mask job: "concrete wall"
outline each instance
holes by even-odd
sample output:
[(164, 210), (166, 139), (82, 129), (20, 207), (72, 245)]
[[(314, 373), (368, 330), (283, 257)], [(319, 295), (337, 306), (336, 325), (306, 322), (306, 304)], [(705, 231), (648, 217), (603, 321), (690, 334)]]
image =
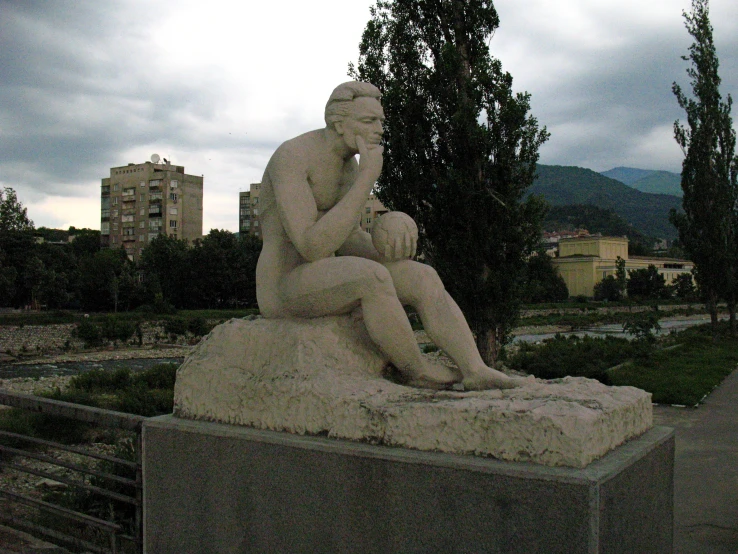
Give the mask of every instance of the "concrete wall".
[(145, 545), (149, 554), (280, 552), (340, 553), (389, 552), (581, 553), (672, 552), (674, 431), (659, 427), (619, 448), (584, 469), (558, 468), (384, 447), (166, 417), (147, 420), (143, 437)]

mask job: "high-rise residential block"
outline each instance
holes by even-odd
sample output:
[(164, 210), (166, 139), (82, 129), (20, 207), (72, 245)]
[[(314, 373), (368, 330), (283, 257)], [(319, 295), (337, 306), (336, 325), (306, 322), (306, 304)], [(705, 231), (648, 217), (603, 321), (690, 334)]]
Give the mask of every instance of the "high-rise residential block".
[(260, 208), (259, 203), (260, 183), (251, 183), (249, 191), (239, 192), (239, 232), (243, 234), (251, 234), (261, 239), (261, 231), (259, 215)]
[[(110, 176), (102, 179), (101, 192), (101, 239), (103, 247), (117, 248), (124, 247), (130, 260), (138, 260), (146, 245), (160, 234), (191, 241), (202, 238), (203, 212), (203, 176), (186, 175), (184, 166), (147, 161), (141, 164), (131, 164), (110, 168)], [(155, 154), (151, 159), (159, 159)]]

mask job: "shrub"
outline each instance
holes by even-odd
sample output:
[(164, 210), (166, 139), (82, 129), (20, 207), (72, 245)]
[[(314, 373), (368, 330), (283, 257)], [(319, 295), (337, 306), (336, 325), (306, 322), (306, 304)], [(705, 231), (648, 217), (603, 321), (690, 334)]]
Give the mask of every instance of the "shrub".
[(594, 299), (600, 301), (605, 300), (611, 302), (622, 300), (622, 292), (619, 281), (614, 276), (610, 275), (605, 277), (602, 281), (598, 282), (594, 287)]
[(201, 337), (209, 333), (212, 328), (213, 327), (209, 326), (204, 318), (198, 316), (190, 319), (187, 324), (187, 330), (195, 336), (197, 337)]
[(112, 342), (125, 342), (131, 338), (135, 331), (135, 325), (129, 321), (121, 319), (113, 315), (109, 315), (102, 321), (102, 337)]
[(171, 340), (175, 340), (177, 336), (185, 335), (187, 331), (187, 320), (182, 317), (169, 317), (165, 319), (163, 324), (165, 332), (169, 335)]
[(76, 337), (83, 341), (86, 347), (92, 347), (101, 346), (103, 342), (103, 338), (102, 329), (93, 322), (88, 319), (83, 319), (76, 327), (73, 333)]
[(650, 350), (650, 345), (635, 343), (623, 338), (610, 337), (600, 338), (572, 336), (568, 337), (558, 334), (554, 338), (546, 341), (541, 345), (522, 344), (518, 352), (509, 359), (508, 364), (511, 368), (524, 371), (540, 378), (551, 379), (567, 376), (582, 376), (596, 379), (606, 384), (611, 384), (606, 370), (634, 357), (644, 357)]
[(623, 331), (631, 335), (637, 340), (652, 343), (656, 341), (655, 333), (661, 329), (658, 319), (658, 312), (644, 312), (632, 314), (628, 320), (623, 325)]

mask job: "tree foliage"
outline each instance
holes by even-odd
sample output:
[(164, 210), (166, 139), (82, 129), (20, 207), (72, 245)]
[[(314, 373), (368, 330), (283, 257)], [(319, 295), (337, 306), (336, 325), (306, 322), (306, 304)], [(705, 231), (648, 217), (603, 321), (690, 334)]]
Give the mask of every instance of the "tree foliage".
[(527, 266), (526, 284), (524, 300), (527, 303), (562, 302), (567, 300), (569, 296), (569, 291), (563, 278), (557, 271), (552, 262), (551, 257), (543, 252), (538, 252), (529, 259)]
[(673, 91), (681, 108), (686, 112), (687, 120), (686, 126), (677, 121), (673, 124), (675, 138), (685, 155), (682, 166), (683, 214), (671, 213), (671, 220), (678, 229), (680, 242), (695, 266), (695, 278), (711, 315), (713, 330), (717, 332), (717, 304), (720, 299), (726, 300), (731, 316), (731, 326), (735, 331), (735, 308), (738, 291), (738, 249), (736, 216), (738, 197), (738, 160), (735, 155), (736, 138), (731, 116), (732, 99), (729, 94), (724, 102), (719, 91), (721, 80), (718, 74), (719, 63), (713, 39), (708, 0), (693, 0), (691, 13), (684, 13), (685, 25), (694, 42), (683, 59), (691, 64), (687, 70), (693, 94), (688, 97), (677, 83), (673, 83)]
[(646, 268), (633, 270), (629, 271), (627, 285), (627, 291), (628, 297), (638, 301), (664, 299), (669, 298), (670, 292), (666, 285), (665, 279), (663, 275), (659, 273), (655, 265), (650, 265)]
[(529, 113), (529, 94), (512, 93), (512, 77), (489, 53), (488, 42), (500, 22), (491, 0), (380, 0), (371, 10), (371, 19), (363, 32), (358, 65), (349, 70), (354, 78), (375, 84), (382, 91), (385, 114), (384, 167), (376, 188), (379, 199), (391, 209), (406, 212), (417, 221), (421, 233), (420, 248), (459, 304), (476, 335), (479, 349), (486, 363), (493, 363), (517, 316), (524, 285), (527, 259), (538, 243), (545, 204), (539, 197), (524, 197), (534, 179), (539, 148), (549, 135)]

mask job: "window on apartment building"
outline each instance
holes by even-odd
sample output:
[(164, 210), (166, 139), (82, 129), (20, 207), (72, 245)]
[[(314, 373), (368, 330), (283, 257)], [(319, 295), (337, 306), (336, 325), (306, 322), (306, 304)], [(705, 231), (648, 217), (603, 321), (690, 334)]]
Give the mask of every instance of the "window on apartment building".
[(257, 205), (259, 202), (259, 198), (253, 198), (252, 204), (255, 205)]
[(178, 180), (171, 180), (170, 185), (171, 188), (177, 188), (178, 186)]
[(148, 240), (149, 242), (153, 240), (157, 237), (159, 233), (157, 232), (149, 232), (148, 235)]
[(113, 191), (117, 191), (119, 190), (119, 186), (118, 184), (114, 184), (113, 187)]
[(123, 215), (121, 218), (121, 222), (133, 222), (134, 220), (134, 216), (132, 215)]
[(101, 225), (101, 234), (104, 235), (108, 235), (110, 232), (110, 226), (109, 222), (102, 222)]
[(112, 230), (114, 231), (118, 231), (118, 223), (116, 222), (115, 221), (112, 225)]
[(253, 215), (257, 216), (258, 214), (259, 213), (258, 208), (253, 208)]
[(143, 202), (146, 200), (146, 195), (143, 193), (141, 193), (140, 196), (140, 201)]
[(118, 198), (117, 196), (112, 198), (112, 205), (118, 205), (119, 201), (119, 196)]
[(371, 212), (371, 211), (370, 207), (366, 207), (365, 209), (365, 213), (368, 214)]
[(156, 187), (161, 186), (162, 180), (160, 179), (154, 179), (149, 181), (149, 186), (152, 187)]
[(249, 229), (251, 225), (251, 222), (248, 220), (243, 220), (241, 224), (242, 228), (245, 229)]
[(145, 208), (141, 207), (139, 210), (139, 215), (141, 216), (145, 215)]
[(112, 234), (111, 241), (112, 243), (116, 243), (117, 241), (117, 236), (113, 235)]
[(370, 219), (372, 218), (366, 218), (365, 222), (367, 223), (365, 224), (370, 224), (372, 220)]
[(178, 227), (178, 223), (177, 220), (169, 220), (169, 227), (172, 228), (176, 228)]
[(258, 227), (259, 226), (259, 222), (260, 221), (256, 220), (253, 223), (254, 227)]
[(139, 228), (145, 228), (145, 221), (140, 221), (139, 224)]
[(139, 242), (144, 242), (145, 240), (145, 236), (144, 234), (140, 234), (139, 237)]
[(170, 207), (169, 210), (169, 214), (172, 215), (177, 215), (178, 213), (178, 208), (176, 207)]
[(240, 199), (240, 204), (243, 205), (247, 205), (248, 203), (249, 197), (243, 196)]
[(169, 198), (171, 200), (175, 202), (178, 200), (178, 196), (177, 193), (170, 193)]
[(101, 218), (109, 218), (110, 216), (110, 210), (108, 209), (104, 209), (102, 210), (101, 211)]
[(144, 181), (140, 181), (140, 187), (144, 187), (146, 186), (146, 182)]
[(111, 217), (116, 218), (118, 217), (119, 211), (116, 209), (114, 209), (110, 211), (110, 213)]

